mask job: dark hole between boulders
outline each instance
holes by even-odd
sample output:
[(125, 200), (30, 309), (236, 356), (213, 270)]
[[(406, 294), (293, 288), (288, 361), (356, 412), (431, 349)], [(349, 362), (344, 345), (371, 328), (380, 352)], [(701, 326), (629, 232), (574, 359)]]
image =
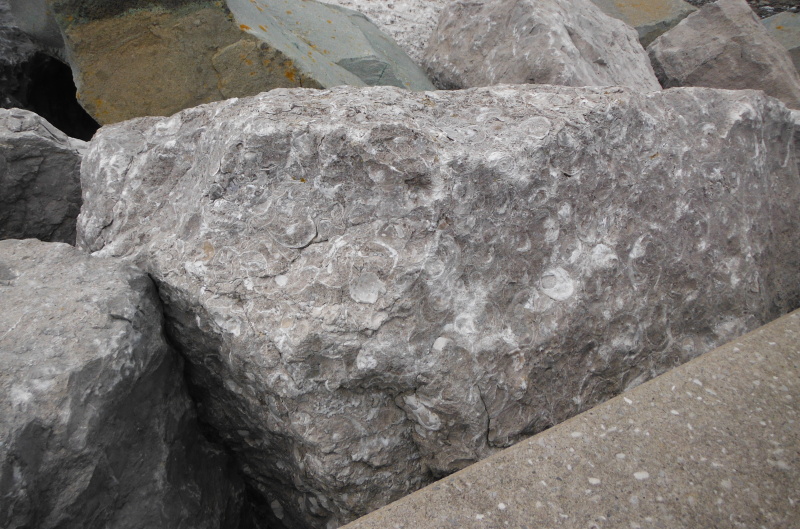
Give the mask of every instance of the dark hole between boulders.
[(36, 53), (24, 67), (26, 80), (21, 84), (15, 97), (26, 109), (36, 113), (69, 136), (88, 141), (99, 128), (99, 124), (81, 107), (76, 98), (76, 89), (69, 66), (54, 58), (42, 53)]

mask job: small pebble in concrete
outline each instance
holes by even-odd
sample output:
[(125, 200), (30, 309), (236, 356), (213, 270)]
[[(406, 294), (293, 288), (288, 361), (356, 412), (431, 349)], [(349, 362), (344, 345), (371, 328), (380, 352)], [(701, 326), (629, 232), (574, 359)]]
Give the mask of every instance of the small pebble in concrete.
[(648, 472), (644, 471), (634, 472), (634, 477), (638, 480), (645, 480), (649, 478), (650, 476)]

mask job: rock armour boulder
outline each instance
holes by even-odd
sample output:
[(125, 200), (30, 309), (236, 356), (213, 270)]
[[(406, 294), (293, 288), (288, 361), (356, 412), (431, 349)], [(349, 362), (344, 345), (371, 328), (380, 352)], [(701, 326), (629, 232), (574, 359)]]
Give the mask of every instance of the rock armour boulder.
[(16, 12), (22, 27), (41, 40), (52, 40), (53, 24), (63, 38), (63, 56), (68, 59), (75, 79), (80, 103), (99, 123), (106, 124), (146, 115), (168, 115), (185, 108), (220, 99), (252, 95), (278, 87), (307, 87), (320, 88), (346, 84), (355, 86), (391, 85), (420, 90), (433, 88), (423, 72), (396, 44), (359, 13), (309, 0), (228, 0), (224, 3), (204, 0), (157, 0), (142, 2), (120, 2), (116, 0), (21, 0)]
[(102, 128), (83, 164), (84, 206), (79, 222), (79, 244), (98, 255), (123, 257), (141, 265), (157, 280), (170, 332), (188, 360), (189, 378), (204, 391), (199, 410), (241, 460), (244, 472), (289, 527), (321, 527), (350, 520), (529, 435), (557, 423), (789, 310), (800, 302), (799, 181), (795, 162), (791, 116), (782, 104), (757, 92), (681, 89), (643, 94), (619, 88), (501, 86), (452, 92), (413, 93), (391, 88), (276, 91), (187, 110), (168, 119), (146, 118)]
[(800, 77), (787, 50), (773, 37), (744, 0), (720, 0), (704, 6), (657, 39), (647, 48), (655, 73), (664, 88), (683, 86), (698, 86), (731, 89), (757, 89), (781, 100), (790, 108), (800, 108)]
[(0, 527), (9, 528), (63, 529), (236, 528), (243, 492), (241, 481), (228, 475), (226, 456), (209, 445), (199, 433), (194, 410), (186, 392), (180, 359), (165, 341), (159, 300), (152, 281), (140, 270), (109, 260), (92, 258), (68, 245), (30, 240), (0, 240), (0, 366)]
[(80, 168), (82, 154), (86, 147), (86, 142), (68, 137), (39, 116), (31, 112), (19, 109), (0, 109), (0, 239), (23, 238), (37, 238), (45, 241), (75, 243), (76, 231), (76, 221), (81, 205)]
[(636, 31), (621, 21), (608, 16), (589, 0), (479, 0), (452, 2), (444, 9), (435, 32), (430, 38), (424, 57), (424, 65), (434, 83), (440, 88), (453, 89), (508, 83), (522, 83), (588, 86), (622, 85), (643, 91), (660, 90), (646, 54), (639, 43)]

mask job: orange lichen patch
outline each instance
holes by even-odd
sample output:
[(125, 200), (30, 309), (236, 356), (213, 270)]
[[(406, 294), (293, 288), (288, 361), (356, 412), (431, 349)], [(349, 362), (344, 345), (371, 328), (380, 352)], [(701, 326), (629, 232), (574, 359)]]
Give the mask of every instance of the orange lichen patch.
[(777, 30), (781, 30), (784, 29), (784, 26), (778, 25), (779, 26), (775, 26), (776, 31)]
[(264, 25), (259, 25), (259, 29), (260, 29), (265, 32), (267, 32), (267, 30)]
[(245, 31), (251, 30), (252, 29), (248, 26), (244, 24), (240, 24), (239, 28)]
[(259, 11), (263, 12), (264, 11), (263, 8), (257, 5), (256, 7)]
[(292, 13), (292, 11), (291, 10), (287, 10), (286, 13), (287, 14), (291, 15)]
[(331, 20), (327, 20), (327, 23), (331, 24), (333, 22)]
[(295, 83), (297, 82), (296, 77), (296, 72), (297, 71), (292, 68), (285, 71), (284, 75), (290, 82)]

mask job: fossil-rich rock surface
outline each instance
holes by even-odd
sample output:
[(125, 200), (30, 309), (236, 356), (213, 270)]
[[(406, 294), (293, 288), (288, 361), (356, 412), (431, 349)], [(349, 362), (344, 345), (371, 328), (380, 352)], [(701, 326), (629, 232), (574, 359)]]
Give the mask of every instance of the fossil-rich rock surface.
[(0, 239), (36, 238), (47, 241), (75, 243), (76, 221), (81, 205), (80, 167), (82, 154), (86, 147), (86, 142), (68, 137), (39, 116), (29, 111), (18, 109), (0, 109)]
[(621, 85), (644, 91), (651, 91), (660, 89), (646, 54), (639, 43), (636, 31), (621, 21), (608, 16), (589, 0), (471, 0), (453, 2), (444, 9), (435, 32), (430, 38), (424, 57), (424, 65), (434, 83), (440, 88), (453, 89), (507, 83), (551, 84), (573, 86), (594, 86)]
[(698, 86), (732, 89), (757, 89), (781, 100), (792, 108), (800, 108), (800, 77), (787, 50), (773, 37), (744, 0), (719, 0), (713, 3), (705, 5), (658, 38), (647, 48), (655, 73), (663, 87)]
[(682, 0), (592, 0), (603, 12), (610, 16), (621, 20), (637, 30), (641, 44), (646, 47), (657, 37), (674, 26), (684, 18), (696, 10), (694, 6)]
[(43, 41), (53, 41), (53, 23), (63, 38), (63, 56), (69, 60), (77, 85), (79, 101), (98, 122), (105, 124), (145, 115), (169, 115), (181, 109), (216, 100), (255, 94), (278, 87), (327, 87), (345, 84), (358, 86), (389, 85), (421, 90), (433, 88), (423, 72), (394, 42), (358, 12), (307, 0), (228, 0), (224, 3), (207, 0), (160, 0), (128, 2), (113, 0), (21, 0), (16, 12), (21, 27)]
[(165, 341), (160, 303), (153, 282), (139, 269), (108, 260), (93, 258), (68, 245), (31, 240), (0, 240), (0, 330), (0, 521), (3, 528), (73, 529), (94, 528), (236, 528), (242, 493), (241, 479), (229, 480), (226, 455), (212, 448), (199, 434), (194, 411), (184, 385), (181, 362)]
[(796, 69), (800, 70), (800, 13), (783, 12), (765, 19), (762, 22), (772, 36), (788, 50)]
[(580, 88), (524, 85), (423, 93), (387, 88), (278, 91), (186, 110), (168, 119), (144, 118), (103, 128), (93, 140), (83, 164), (84, 207), (79, 218), (79, 245), (101, 256), (120, 256), (139, 264), (155, 278), (164, 303), (169, 332), (188, 360), (188, 376), (202, 391), (199, 411), (236, 453), (251, 484), (265, 495), (289, 527), (325, 527), (367, 512), (443, 474), (459, 469), (529, 434), (540, 431), (781, 314), (800, 303), (800, 248), (798, 244), (800, 184), (794, 157), (793, 122), (785, 105), (759, 92), (681, 89), (643, 94), (620, 88)]

